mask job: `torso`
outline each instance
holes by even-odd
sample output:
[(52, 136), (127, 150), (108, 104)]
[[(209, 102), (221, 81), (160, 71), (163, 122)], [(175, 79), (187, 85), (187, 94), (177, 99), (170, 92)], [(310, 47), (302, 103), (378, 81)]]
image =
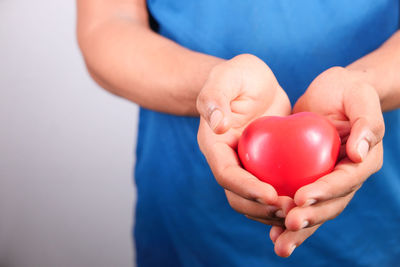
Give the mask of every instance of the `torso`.
[[(338, 218), (325, 224), (286, 261), (275, 256), (264, 225), (248, 220), (230, 208), (222, 189), (215, 181), (204, 158), (198, 148), (196, 138), (199, 119), (173, 116), (142, 109), (140, 119), (136, 169), (135, 176), (138, 189), (135, 234), (139, 266), (148, 264), (168, 266), (294, 266), (313, 266), (346, 264), (396, 266), (400, 253), (400, 195), (400, 166), (396, 163), (400, 155), (400, 118), (398, 110), (386, 115), (385, 160), (383, 169), (367, 181), (347, 208)], [(159, 33), (190, 49), (228, 59), (242, 53), (254, 54), (264, 60), (274, 72), (280, 84), (288, 94), (293, 104), (317, 75), (331, 66), (344, 66), (379, 47), (398, 27), (398, 0), (377, 0), (277, 1), (256, 0), (252, 1), (226, 0), (217, 1), (211, 0), (148, 0), (149, 11), (159, 24)]]

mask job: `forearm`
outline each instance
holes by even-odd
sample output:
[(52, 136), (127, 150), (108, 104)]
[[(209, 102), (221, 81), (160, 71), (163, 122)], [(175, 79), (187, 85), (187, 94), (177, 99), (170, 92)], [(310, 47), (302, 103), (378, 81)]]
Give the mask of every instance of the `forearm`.
[(130, 100), (146, 108), (158, 111), (180, 115), (197, 115), (196, 104), (196, 99), (199, 92), (213, 67), (222, 61), (221, 59), (189, 50), (153, 32), (147, 27), (129, 18), (120, 17), (111, 19), (91, 29), (80, 38), (80, 45), (89, 71), (94, 79), (103, 87), (113, 93)]
[(380, 97), (382, 109), (384, 111), (392, 110), (400, 107), (400, 31), (397, 31), (392, 37), (383, 44), (380, 48), (356, 61), (347, 67), (350, 70), (354, 71), (370, 84), (375, 87)]

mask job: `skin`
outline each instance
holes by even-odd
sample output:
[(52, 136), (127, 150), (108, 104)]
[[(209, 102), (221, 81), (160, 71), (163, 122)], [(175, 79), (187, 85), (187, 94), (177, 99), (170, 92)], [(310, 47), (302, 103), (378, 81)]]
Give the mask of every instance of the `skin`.
[(398, 72), (400, 65), (400, 32), (398, 31), (391, 38), (375, 51), (354, 62), (346, 68), (335, 67), (320, 74), (312, 83), (301, 98), (297, 101), (292, 112), (311, 111), (325, 116), (332, 121), (337, 128), (343, 140), (343, 148), (342, 159), (331, 174), (326, 175), (312, 184), (305, 186), (297, 191), (294, 198), (296, 206), (286, 215), (284, 227), (273, 226), (270, 231), (270, 238), (274, 242), (277, 255), (284, 257), (290, 256), (294, 249), (300, 245), (317, 230), (321, 224), (338, 216), (344, 209), (365, 180), (382, 167), (383, 159), (382, 139), (385, 130), (382, 112), (400, 108), (400, 76)]
[[(382, 139), (385, 129), (382, 112), (400, 108), (400, 76), (397, 72), (400, 68), (400, 35), (398, 31), (384, 44), (380, 48), (358, 60), (345, 68), (335, 67), (327, 70), (319, 75), (312, 83), (293, 108), (293, 112), (311, 111), (327, 117), (337, 128), (343, 141), (340, 161), (333, 172), (321, 178), (315, 182), (300, 189), (296, 192), (293, 203), (286, 199), (282, 202), (268, 202), (266, 206), (274, 205), (279, 212), (272, 213), (270, 208), (262, 207), (256, 207), (253, 203), (242, 200), (230, 201), (231, 206), (237, 211), (256, 221), (272, 226), (270, 232), (270, 237), (274, 244), (276, 254), (282, 257), (288, 257), (300, 245), (317, 230), (321, 224), (338, 216), (344, 209), (366, 179), (381, 168), (383, 161)], [(226, 110), (226, 104), (216, 104), (217, 97), (208, 96), (209, 101), (198, 102), (198, 108), (203, 120), (208, 122), (208, 128), (213, 129), (216, 135), (230, 131), (230, 127), (225, 125), (225, 117), (219, 118), (217, 124), (208, 108)], [(217, 180), (223, 179), (222, 187), (229, 188), (230, 180), (234, 180), (241, 175), (244, 176), (243, 169), (238, 168), (235, 172), (221, 172), (220, 167), (224, 171), (222, 163), (215, 162), (210, 165)], [(226, 158), (231, 151), (214, 150), (203, 148), (202, 150), (209, 162), (214, 161), (216, 156)], [(213, 143), (205, 143), (213, 139), (212, 134), (204, 134), (207, 124), (201, 123), (199, 130), (199, 146), (212, 146)], [(200, 94), (211, 94), (207, 88), (211, 87), (222, 88), (210, 81)], [(230, 95), (225, 95), (225, 103), (234, 103), (235, 98)], [(275, 219), (277, 214), (284, 218), (284, 225), (277, 224)], [(253, 103), (248, 102), (248, 108), (255, 106), (256, 102), (264, 100), (256, 98)], [(241, 197), (247, 199), (245, 195), (236, 194), (237, 200)], [(227, 83), (225, 89), (233, 86)], [(222, 113), (230, 116), (228, 110)]]
[(218, 183), (224, 188), (228, 201), (233, 209), (255, 220), (272, 225), (283, 225), (283, 219), (274, 215), (279, 209), (287, 211), (294, 206), (293, 200), (287, 197), (278, 197), (277, 193), (273, 187), (266, 183), (262, 182), (241, 167), (236, 152), (238, 140), (246, 126), (253, 120), (259, 117), (268, 115), (277, 116), (285, 116), (290, 114), (291, 108), (288, 98), (278, 83), (274, 75), (267, 65), (255, 56), (244, 54), (236, 57), (214, 68), (198, 97), (197, 108), (202, 115), (198, 133), (198, 143), (210, 166)]
[(343, 68), (332, 68), (319, 75), (309, 87), (306, 92), (298, 101), (294, 107), (293, 112), (309, 111), (321, 114), (329, 119), (337, 128), (343, 141), (342, 158), (336, 166), (333, 172), (308, 185), (301, 188), (295, 194), (294, 199), (296, 206), (287, 215), (285, 221), (285, 228), (277, 229), (272, 227), (270, 235), (275, 244), (275, 251), (279, 256), (289, 256), (294, 246), (298, 246), (324, 222), (334, 218), (340, 214), (366, 179), (381, 168), (383, 161), (382, 139), (384, 134), (384, 123), (378, 94), (373, 87), (354, 78), (351, 72)]
[[(263, 183), (240, 167), (235, 151), (238, 138), (246, 125), (261, 115), (286, 115), (290, 113), (290, 105), (286, 95), (276, 80), (275, 76), (265, 63), (252, 55), (241, 55), (228, 61), (189, 50), (155, 33), (150, 29), (145, 0), (78, 0), (78, 21), (77, 25), (78, 41), (89, 72), (96, 82), (109, 91), (149, 109), (177, 115), (201, 115), (198, 137), (199, 144), (219, 184), (224, 187), (229, 202), (233, 209), (256, 221), (273, 226), (270, 233), (277, 255), (287, 257), (323, 223), (336, 217), (346, 206), (363, 182), (382, 165), (382, 139), (384, 132), (382, 110), (392, 110), (400, 107), (400, 76), (397, 72), (400, 68), (400, 34), (396, 33), (380, 48), (345, 68), (332, 68), (320, 74), (294, 106), (293, 112), (311, 111), (324, 115), (336, 125), (344, 141), (341, 161), (333, 172), (314, 183), (300, 189), (293, 199), (277, 196), (276, 192), (270, 185)], [(337, 184), (338, 179), (347, 183)]]
[(181, 46), (166, 38), (152, 31), (148, 22), (148, 14), (145, 0), (77, 0), (77, 28), (78, 42), (86, 63), (88, 71), (97, 83), (110, 92), (134, 102), (145, 108), (177, 115), (190, 115), (197, 116), (196, 99), (212, 68), (225, 60), (208, 55), (195, 52)]

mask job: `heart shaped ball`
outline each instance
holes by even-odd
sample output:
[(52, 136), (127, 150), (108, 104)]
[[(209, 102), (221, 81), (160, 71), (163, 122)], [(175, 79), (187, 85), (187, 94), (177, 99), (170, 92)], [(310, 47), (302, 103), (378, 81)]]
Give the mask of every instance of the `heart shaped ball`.
[(248, 125), (239, 140), (238, 147), (238, 154), (243, 167), (252, 174), (262, 181), (271, 185), (275, 188), (278, 194), (288, 196), (293, 198), (296, 191), (301, 187), (315, 181), (319, 178), (331, 172), (335, 166), (339, 153), (341, 143), (339, 134), (336, 129), (326, 118), (311, 112), (303, 112), (291, 115), (287, 117), (280, 117), (268, 116), (257, 119)]

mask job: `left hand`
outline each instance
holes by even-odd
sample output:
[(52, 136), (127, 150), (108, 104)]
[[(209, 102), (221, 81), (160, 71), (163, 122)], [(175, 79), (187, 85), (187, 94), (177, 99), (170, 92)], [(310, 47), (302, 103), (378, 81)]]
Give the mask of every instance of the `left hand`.
[(361, 78), (362, 74), (339, 67), (334, 67), (320, 74), (311, 84), (302, 97), (298, 100), (293, 109), (293, 113), (308, 111), (317, 113), (324, 116), (334, 124), (341, 136), (342, 144), (340, 159), (333, 172), (319, 179), (313, 183), (300, 188), (294, 196), (296, 207), (290, 210), (285, 219), (285, 227), (273, 226), (270, 232), (270, 236), (275, 245), (275, 251), (279, 256), (287, 257), (305, 240), (314, 233), (321, 224), (338, 216), (344, 209), (366, 179), (382, 167), (383, 157), (382, 139), (384, 135), (384, 124), (379, 97), (375, 89)]

